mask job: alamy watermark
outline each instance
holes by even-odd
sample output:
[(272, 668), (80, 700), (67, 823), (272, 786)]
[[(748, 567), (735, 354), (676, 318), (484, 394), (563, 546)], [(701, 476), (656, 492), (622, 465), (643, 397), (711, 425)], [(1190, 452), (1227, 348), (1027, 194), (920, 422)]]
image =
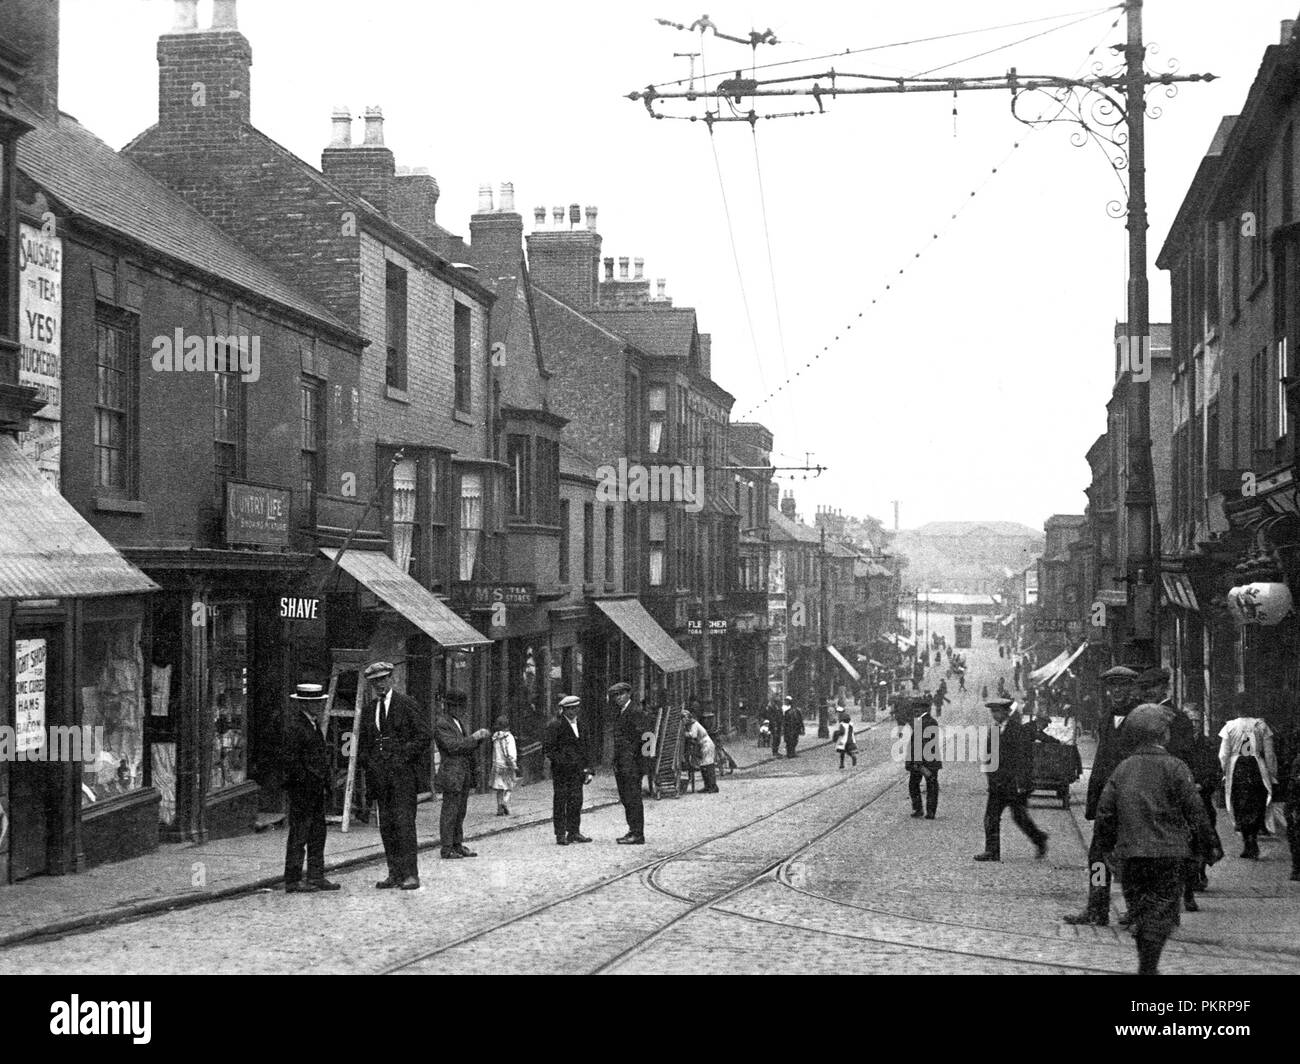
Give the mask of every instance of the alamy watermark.
[(176, 372), (239, 373), (245, 383), (255, 383), (260, 377), (260, 337), (256, 335), (186, 335), (182, 327), (177, 326), (172, 335), (158, 335), (152, 341), (153, 354), (151, 364), (156, 372)]
[(982, 772), (995, 773), (1000, 765), (1000, 730), (990, 725), (943, 725), (935, 723), (921, 728), (910, 725), (895, 724), (892, 733), (891, 759), (899, 763), (912, 762), (970, 763), (979, 765)]
[(615, 465), (607, 464), (599, 466), (596, 471), (599, 482), (594, 495), (598, 502), (610, 503), (619, 502), (680, 503), (687, 512), (696, 513), (703, 509), (705, 494), (705, 467), (677, 463), (643, 465), (620, 458)]
[(0, 762), (34, 762), (95, 763), (105, 748), (103, 726), (49, 726), (42, 733), (25, 730), (21, 733), (11, 725), (0, 726)]

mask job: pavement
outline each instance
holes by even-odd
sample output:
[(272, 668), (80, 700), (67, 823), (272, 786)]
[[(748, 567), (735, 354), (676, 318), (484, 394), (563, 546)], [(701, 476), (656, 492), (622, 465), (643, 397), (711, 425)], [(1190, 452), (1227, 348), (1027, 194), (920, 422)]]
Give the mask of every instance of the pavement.
[[(34, 938), (58, 935), (156, 913), (191, 907), (282, 885), (286, 831), (283, 825), (247, 835), (203, 843), (164, 843), (153, 853), (101, 865), (75, 875), (39, 877), (0, 887), (0, 949)], [(548, 779), (514, 789), (509, 817), (497, 817), (495, 792), (471, 795), (465, 823), (466, 843), (551, 822), (552, 791)], [(382, 872), (383, 849), (377, 826), (354, 822), (344, 834), (336, 824), (329, 827), (325, 854), (327, 875), (373, 863)], [(421, 852), (440, 849), (439, 826), (440, 801), (436, 799), (417, 806), (417, 845)], [(725, 743), (740, 772), (775, 760), (766, 746), (759, 747), (755, 739), (738, 737)], [(615, 781), (608, 769), (602, 769), (586, 789), (584, 812), (619, 805)], [(816, 722), (809, 720), (810, 735), (801, 740), (801, 753), (829, 743), (815, 738)], [(854, 706), (855, 721), (861, 716)]]

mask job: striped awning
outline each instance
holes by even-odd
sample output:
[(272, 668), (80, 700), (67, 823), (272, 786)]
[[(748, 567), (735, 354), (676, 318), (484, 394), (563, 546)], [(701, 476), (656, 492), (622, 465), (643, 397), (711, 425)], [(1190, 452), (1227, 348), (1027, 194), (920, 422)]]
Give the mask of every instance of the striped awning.
[(861, 676), (857, 671), (844, 657), (835, 646), (828, 644), (826, 649), (830, 655), (844, 670), (855, 682), (860, 682)]
[(377, 551), (351, 550), (343, 552), (340, 557), (337, 548), (320, 548), (321, 554), (333, 561), (338, 555), (338, 566), (345, 571), (441, 646), (457, 648), (490, 645), (492, 640), (484, 636), (455, 613), (444, 603), (397, 566), (388, 556)]
[(98, 597), (156, 591), (159, 586), (123, 557), (60, 493), (22, 452), (15, 438), (0, 435), (0, 598), (37, 599)]
[(697, 667), (696, 661), (672, 639), (636, 599), (612, 599), (608, 600), (596, 600), (595, 604), (623, 633), (661, 669), (667, 673), (686, 671)]

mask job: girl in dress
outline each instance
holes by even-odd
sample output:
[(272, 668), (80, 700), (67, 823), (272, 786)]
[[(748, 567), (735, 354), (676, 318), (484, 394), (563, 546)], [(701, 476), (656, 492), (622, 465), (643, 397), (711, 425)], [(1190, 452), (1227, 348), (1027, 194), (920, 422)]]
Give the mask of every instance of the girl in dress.
[(509, 801), (518, 776), (516, 740), (510, 730), (508, 717), (502, 716), (496, 720), (492, 737), (493, 760), (490, 787), (497, 793), (497, 816), (510, 816)]

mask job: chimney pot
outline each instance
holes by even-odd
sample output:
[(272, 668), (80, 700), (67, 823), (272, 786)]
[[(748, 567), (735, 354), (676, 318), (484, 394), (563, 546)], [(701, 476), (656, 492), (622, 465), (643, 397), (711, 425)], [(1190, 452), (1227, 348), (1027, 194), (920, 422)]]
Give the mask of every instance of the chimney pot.
[(534, 208), (534, 218), (535, 226), (542, 227), (545, 225), (546, 217), (546, 211), (545, 207), (539, 206)]
[(570, 205), (569, 212), (569, 219), (571, 227), (576, 225), (582, 221), (582, 210), (580, 205), (575, 203)]
[(1296, 19), (1286, 19), (1281, 21), (1281, 26), (1280, 43), (1284, 46), (1290, 44), (1295, 33), (1296, 23)]
[(661, 300), (666, 299), (666, 279), (661, 278), (656, 281), (657, 291), (657, 298)]
[(594, 206), (588, 206), (585, 211), (586, 223), (586, 228), (591, 231), (595, 231), (597, 220), (597, 208)]
[(644, 258), (636, 258), (634, 261), (634, 280), (644, 280)]
[(333, 148), (347, 148), (351, 146), (352, 115), (349, 109), (345, 107), (336, 107), (333, 111), (331, 120), (332, 124), (332, 138), (329, 146)]
[(364, 113), (365, 123), (365, 130), (363, 146), (373, 146), (380, 147), (384, 146), (383, 131), (383, 115), (381, 106), (367, 106)]
[(237, 30), (236, 0), (214, 0), (213, 7), (212, 29), (222, 29)]
[(479, 187), (479, 192), (478, 213), (490, 213), (493, 209), (493, 195), (491, 185), (482, 183)]
[(605, 280), (611, 283), (614, 279), (614, 257), (604, 257)]
[(175, 0), (175, 23), (173, 27), (173, 32), (185, 32), (194, 31), (198, 29), (197, 14), (198, 0)]
[(499, 210), (502, 212), (511, 213), (515, 213), (514, 194), (514, 187), (512, 182), (503, 182), (500, 187), (500, 203)]
[(629, 257), (619, 257), (619, 280), (627, 280), (629, 275)]
[(552, 211), (553, 223), (557, 226), (561, 226), (563, 223), (565, 214), (563, 206), (555, 206)]

